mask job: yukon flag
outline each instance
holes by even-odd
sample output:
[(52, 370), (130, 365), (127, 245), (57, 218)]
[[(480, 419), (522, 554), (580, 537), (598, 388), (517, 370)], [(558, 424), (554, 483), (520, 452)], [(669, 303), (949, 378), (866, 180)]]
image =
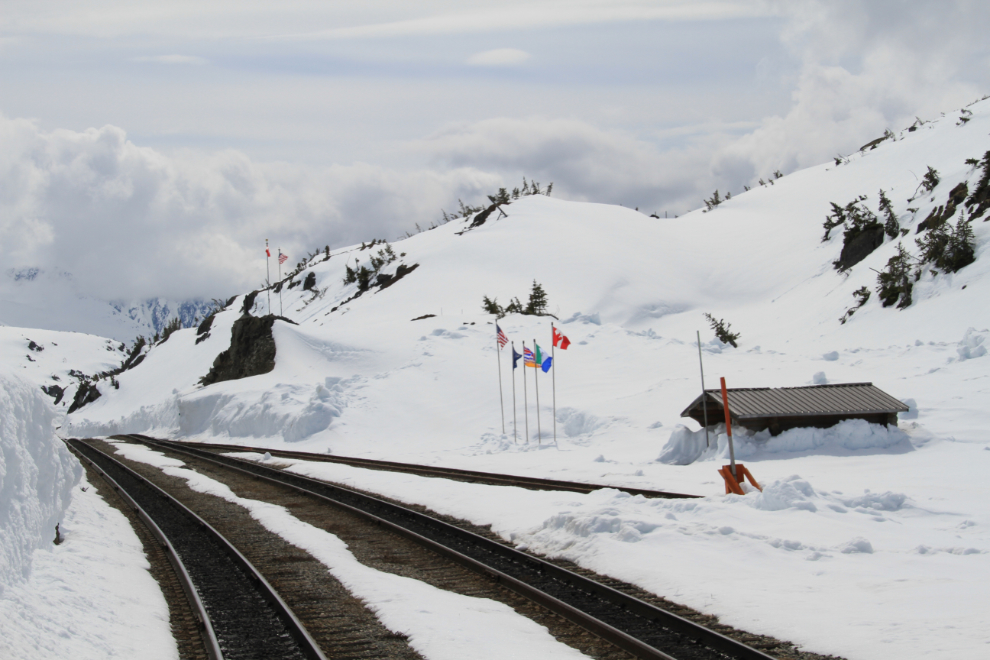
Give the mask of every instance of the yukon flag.
[(534, 357), (535, 363), (533, 366), (540, 366), (544, 373), (548, 372), (552, 365), (552, 357), (543, 353), (539, 346), (534, 342), (536, 352)]
[(566, 350), (571, 343), (569, 339), (557, 330), (557, 328), (552, 326), (552, 342), (554, 347), (559, 346), (562, 350)]

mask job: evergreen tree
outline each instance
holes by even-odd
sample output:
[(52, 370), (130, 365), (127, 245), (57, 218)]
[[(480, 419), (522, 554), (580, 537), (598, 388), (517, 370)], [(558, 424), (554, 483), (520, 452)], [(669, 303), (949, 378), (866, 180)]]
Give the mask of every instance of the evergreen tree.
[(888, 307), (896, 304), (897, 308), (903, 309), (911, 305), (913, 284), (910, 278), (910, 256), (905, 249), (902, 244), (898, 244), (898, 253), (889, 259), (886, 267), (878, 276), (878, 285), (877, 290), (883, 307)]
[(880, 200), (879, 205), (879, 209), (881, 213), (886, 219), (884, 227), (885, 233), (892, 239), (898, 235), (900, 228), (897, 218), (893, 211), (891, 201), (886, 196), (882, 188), (879, 193)]
[(926, 192), (930, 192), (940, 183), (940, 177), (938, 171), (928, 165), (927, 171), (922, 180), (922, 187)]
[(361, 266), (356, 275), (357, 282), (359, 291), (363, 292), (369, 290), (371, 278), (373, 271), (364, 266)]
[(511, 302), (504, 308), (504, 314), (508, 314), (513, 313), (520, 314), (525, 313), (525, 311), (517, 296), (509, 301)]
[(349, 263), (345, 265), (345, 277), (343, 281), (344, 285), (356, 282), (357, 274), (354, 268), (350, 267)]
[(497, 303), (497, 297), (494, 299), (490, 299), (486, 296), (483, 296), (483, 309), (486, 313), (495, 315), (499, 318), (505, 315), (505, 311)]
[(950, 235), (942, 266), (947, 272), (955, 272), (975, 261), (975, 240), (971, 225), (971, 219), (966, 219), (964, 213)]
[(538, 315), (542, 314), (546, 311), (547, 305), (547, 296), (541, 285), (534, 279), (532, 289), (529, 297), (529, 301), (524, 313)]

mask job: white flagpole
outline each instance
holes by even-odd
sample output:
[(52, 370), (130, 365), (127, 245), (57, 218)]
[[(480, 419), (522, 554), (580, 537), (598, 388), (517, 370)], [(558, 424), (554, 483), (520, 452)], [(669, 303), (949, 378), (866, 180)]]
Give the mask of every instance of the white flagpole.
[(552, 333), (551, 356), (551, 367), (553, 371), (552, 378), (552, 390), (553, 394), (552, 398), (553, 404), (553, 437), (555, 444), (557, 444), (556, 429), (556, 416), (555, 393), (555, 375), (557, 367), (555, 356), (556, 334), (555, 328), (552, 321), (551, 323)]
[(498, 331), (499, 329), (496, 321), (495, 325), (496, 333), (496, 349), (498, 366), (500, 401), (502, 421), (502, 430), (504, 436), (505, 434), (505, 426), (504, 403), (502, 382), (500, 360), (501, 346), (499, 342)]
[(528, 445), (530, 437), (528, 430), (528, 395), (525, 374), (525, 370), (526, 366), (525, 361), (525, 354), (526, 348), (524, 343), (522, 341), (524, 366), (523, 378), (524, 384), (524, 417), (525, 427), (524, 427), (527, 443)]
[(516, 402), (515, 379), (514, 381), (515, 362), (514, 355), (515, 357), (514, 342), (511, 342), (511, 346), (513, 361), (513, 367), (511, 372), (512, 376), (513, 411), (513, 419), (514, 441), (518, 445), (517, 430), (517, 422), (516, 413), (517, 407)]
[[(540, 408), (538, 392), (538, 381), (537, 377), (540, 366), (536, 361), (536, 355), (534, 351), (534, 362), (536, 366), (534, 370), (534, 384), (536, 395), (536, 409), (537, 415), (538, 437), (538, 444), (542, 445), (542, 439), (540, 427)], [(535, 339), (534, 338), (534, 350), (537, 346)]]
[(268, 300), (268, 311), (269, 315), (271, 314), (270, 293), (270, 260), (269, 241), (266, 237), (266, 288)]
[[(281, 271), (280, 271), (282, 260), (281, 258), (282, 254), (280, 248), (278, 250), (279, 254), (278, 265), (278, 273), (279, 273), (278, 277), (281, 284)], [(282, 287), (281, 285), (279, 291), (280, 311), (280, 315), (284, 316), (282, 304)]]

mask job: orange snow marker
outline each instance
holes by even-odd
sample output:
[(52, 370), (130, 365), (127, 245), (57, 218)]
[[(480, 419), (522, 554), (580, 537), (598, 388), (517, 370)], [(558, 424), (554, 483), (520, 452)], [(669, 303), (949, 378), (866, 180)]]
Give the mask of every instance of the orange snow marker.
[(744, 481), (743, 476), (758, 490), (762, 491), (762, 487), (758, 484), (746, 467), (742, 463), (737, 463), (735, 467), (740, 478), (738, 481), (731, 471), (731, 467), (727, 465), (718, 470), (719, 473), (723, 478), (725, 482), (725, 491), (727, 495), (731, 493), (741, 495), (745, 494), (740, 485)]
[(747, 478), (754, 487), (761, 491), (762, 489), (745, 466), (735, 462), (731, 426), (731, 417), (729, 408), (725, 378), (721, 377), (721, 390), (730, 455), (730, 465), (724, 466), (718, 471), (725, 481), (726, 494), (732, 494), (745, 495), (740, 484), (744, 481), (743, 477)]

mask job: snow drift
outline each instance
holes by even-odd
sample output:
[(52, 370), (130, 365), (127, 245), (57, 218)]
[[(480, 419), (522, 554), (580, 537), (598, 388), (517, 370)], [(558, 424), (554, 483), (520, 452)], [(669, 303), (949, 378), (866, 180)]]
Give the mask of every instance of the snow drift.
[(32, 552), (51, 544), (55, 535), (55, 526), (61, 519), (70, 501), (71, 490), (81, 475), (83, 469), (55, 434), (56, 412), (48, 398), (33, 384), (15, 376), (0, 373), (0, 539), (0, 596), (5, 587), (27, 578), (30, 573)]

